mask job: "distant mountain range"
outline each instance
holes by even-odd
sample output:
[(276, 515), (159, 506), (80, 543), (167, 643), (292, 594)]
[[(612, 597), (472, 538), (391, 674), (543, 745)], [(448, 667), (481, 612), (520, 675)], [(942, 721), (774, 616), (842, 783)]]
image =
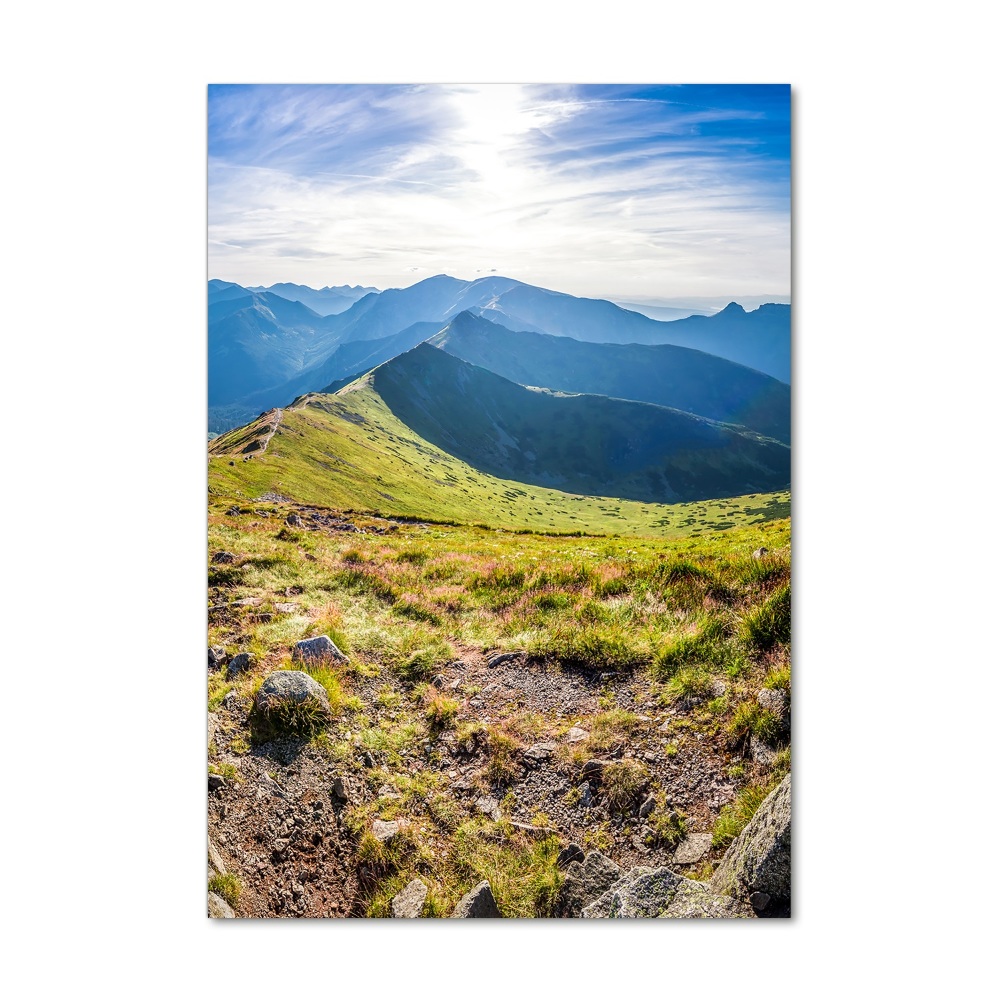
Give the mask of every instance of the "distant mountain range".
[(301, 302), (321, 316), (340, 314), (361, 298), (370, 293), (378, 293), (378, 288), (357, 285), (327, 286), (320, 289), (314, 289), (305, 285), (283, 282), (266, 287), (256, 286), (249, 290), (261, 292), (270, 292), (289, 300)]
[[(288, 284), (259, 289), (212, 279), (208, 288), (209, 426), (218, 431), (237, 425), (264, 409), (287, 404), (292, 398), (386, 361), (443, 330), (453, 318), (464, 312), (490, 320), (498, 337), (527, 332), (598, 344), (667, 344), (686, 347), (732, 361), (787, 383), (790, 379), (790, 306), (768, 304), (748, 313), (735, 303), (713, 316), (695, 316), (670, 322), (657, 321), (602, 300), (578, 298), (495, 275), (467, 282), (441, 274), (406, 288), (375, 292), (355, 285), (315, 290)], [(327, 309), (337, 296), (361, 295), (342, 312), (323, 314), (308, 304), (310, 291), (314, 305)], [(519, 359), (523, 379), (534, 385), (545, 380), (531, 373), (531, 357)], [(748, 398), (733, 401), (734, 412), (750, 402)], [(551, 359), (545, 379), (553, 379)], [(285, 298), (276, 288), (299, 298)]]
[(456, 316), (445, 329), (431, 337), (428, 342), (459, 358), (520, 384), (546, 387), (567, 392), (596, 394), (658, 404), (728, 423), (739, 424), (788, 444), (791, 437), (791, 391), (788, 385), (762, 373), (700, 351), (671, 345), (627, 345), (584, 343), (571, 338), (526, 332), (511, 332), (467, 311)]

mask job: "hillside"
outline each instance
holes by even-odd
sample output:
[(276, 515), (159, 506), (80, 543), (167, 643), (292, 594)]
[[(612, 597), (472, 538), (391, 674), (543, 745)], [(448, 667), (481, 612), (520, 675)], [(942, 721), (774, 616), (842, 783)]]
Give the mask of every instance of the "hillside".
[(490, 475), (571, 492), (657, 502), (689, 501), (787, 488), (790, 478), (789, 449), (780, 443), (674, 409), (597, 395), (567, 395), (529, 389), (423, 344), (374, 370), (370, 383), (396, 417), (423, 438)]
[(265, 495), (283, 495), (298, 502), (440, 522), (478, 523), (517, 530), (635, 534), (666, 536), (694, 535), (735, 525), (760, 523), (789, 514), (788, 492), (760, 493), (714, 501), (667, 505), (572, 494), (492, 476), (473, 467), (417, 435), (393, 413), (372, 386), (370, 376), (343, 389), (335, 396), (312, 394), (210, 442), (208, 475), (210, 503), (218, 508), (234, 501), (247, 502)]
[(788, 444), (791, 438), (791, 387), (759, 372), (696, 350), (668, 345), (625, 345), (584, 343), (571, 338), (524, 332), (515, 333), (465, 311), (428, 342), (456, 357), (518, 383), (576, 393), (588, 393), (654, 403), (728, 423), (736, 423)]

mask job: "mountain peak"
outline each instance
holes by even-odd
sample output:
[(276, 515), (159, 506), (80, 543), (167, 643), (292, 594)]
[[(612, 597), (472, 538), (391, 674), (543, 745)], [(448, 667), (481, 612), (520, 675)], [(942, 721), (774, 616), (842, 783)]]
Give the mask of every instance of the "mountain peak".
[(716, 315), (720, 316), (724, 315), (729, 316), (744, 315), (747, 311), (738, 303), (734, 301), (730, 303)]

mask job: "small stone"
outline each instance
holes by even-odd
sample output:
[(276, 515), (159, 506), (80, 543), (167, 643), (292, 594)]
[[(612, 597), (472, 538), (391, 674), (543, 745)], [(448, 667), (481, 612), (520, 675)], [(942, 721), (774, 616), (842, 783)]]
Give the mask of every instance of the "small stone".
[(589, 809), (592, 803), (592, 792), (590, 784), (588, 781), (583, 781), (578, 787), (580, 794), (580, 804), (584, 809)]
[(215, 893), (209, 891), (208, 896), (208, 916), (211, 918), (235, 918), (235, 913), (226, 901)]
[(566, 737), (567, 742), (573, 743), (580, 742), (588, 738), (589, 733), (585, 730), (579, 727), (574, 726), (567, 732)]
[(639, 809), (639, 818), (645, 818), (652, 813), (656, 805), (656, 801), (654, 796), (650, 795), (642, 804)]
[(524, 752), (524, 756), (529, 760), (541, 763), (548, 760), (552, 755), (556, 748), (555, 742), (543, 742), (531, 746)]
[(293, 660), (298, 661), (320, 662), (329, 661), (344, 663), (348, 662), (348, 658), (342, 653), (327, 635), (322, 635), (302, 640), (296, 643), (293, 652)]
[(214, 713), (209, 712), (207, 717), (208, 721), (208, 745), (212, 743), (218, 727), (218, 716)]
[(759, 547), (753, 551), (753, 558), (757, 559), (761, 559), (767, 554), (769, 550), (765, 547)]
[(761, 912), (767, 909), (771, 901), (771, 896), (765, 892), (758, 891), (752, 893), (749, 897), (749, 901), (755, 912)]
[(711, 696), (714, 698), (722, 698), (728, 691), (728, 686), (724, 681), (717, 679), (712, 682), (710, 690)]
[(221, 551), (214, 554), (211, 560), (213, 564), (230, 564), (235, 563), (236, 557), (234, 554), (227, 551)]
[(453, 918), (497, 918), (501, 916), (488, 881), (483, 881), (476, 886), (459, 901), (452, 915)]
[(770, 712), (777, 718), (782, 731), (787, 732), (789, 728), (790, 710), (790, 701), (788, 693), (784, 690), (764, 688), (757, 692), (757, 703), (765, 710)]
[(207, 844), (207, 853), (208, 861), (214, 871), (221, 875), (225, 875), (227, 872), (226, 866), (218, 850), (209, 836)]
[(575, 843), (571, 843), (562, 849), (557, 857), (556, 864), (559, 869), (565, 869), (570, 863), (577, 862), (583, 863), (585, 855), (581, 847)]
[(393, 786), (386, 783), (380, 786), (377, 793), (378, 797), (394, 800), (400, 800), (402, 797)]
[(460, 688), (461, 684), (461, 679), (456, 677), (448, 686), (449, 690), (456, 691)]
[(225, 663), (227, 655), (224, 647), (220, 646), (208, 647), (208, 669), (213, 671), (222, 667)]
[(298, 514), (293, 512), (288, 515), (285, 520), (286, 524), (292, 527), (302, 527), (304, 523), (302, 519)]
[(600, 784), (603, 778), (604, 770), (607, 762), (596, 759), (591, 759), (585, 763), (581, 772), (581, 777), (589, 781)]
[(275, 611), (282, 614), (294, 614), (298, 609), (298, 605), (294, 603), (284, 602), (276, 602), (274, 605)]
[(524, 654), (521, 652), (510, 652), (495, 655), (488, 659), (487, 665), (492, 668), (511, 662), (520, 658)]
[(234, 656), (230, 661), (227, 668), (227, 679), (231, 679), (252, 669), (254, 663), (254, 659), (252, 654), (248, 652), (241, 652)]
[(332, 789), (332, 793), (334, 797), (341, 801), (348, 803), (355, 803), (357, 799), (352, 779), (347, 776), (337, 776), (333, 778)]
[(673, 864), (691, 864), (699, 861), (710, 851), (713, 837), (711, 833), (704, 833), (700, 834), (689, 834), (678, 846), (673, 857)]
[(399, 893), (393, 898), (390, 905), (393, 918), (417, 918), (421, 916), (424, 903), (429, 889), (424, 882), (419, 879), (414, 879)]
[(239, 700), (239, 696), (235, 690), (231, 690), (222, 698), (222, 707), (229, 711), (231, 711), (237, 707)]
[(390, 843), (399, 833), (401, 828), (399, 822), (395, 821), (385, 821), (377, 819), (373, 821), (372, 828), (373, 835), (378, 842), (385, 844)]
[(499, 821), (501, 817), (501, 812), (499, 808), (499, 804), (496, 799), (490, 796), (483, 796), (476, 801), (476, 808), (482, 813), (489, 816), (495, 821)]
[(445, 679), (443, 675), (439, 674), (433, 677), (430, 683), (434, 687), (440, 689), (444, 687), (445, 683)]
[(225, 780), (222, 775), (212, 774), (208, 774), (208, 792), (214, 792), (223, 789), (226, 784)]

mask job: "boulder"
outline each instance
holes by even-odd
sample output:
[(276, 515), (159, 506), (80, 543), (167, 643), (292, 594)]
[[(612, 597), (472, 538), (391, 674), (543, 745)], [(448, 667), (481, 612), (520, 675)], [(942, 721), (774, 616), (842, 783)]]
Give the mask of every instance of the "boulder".
[(501, 817), (501, 812), (498, 801), (491, 796), (482, 796), (476, 802), (476, 807), (478, 811), (488, 816), (495, 821), (499, 821)]
[(348, 659), (326, 634), (298, 641), (293, 649), (293, 660), (300, 662), (328, 662), (347, 663)]
[(605, 892), (583, 909), (581, 916), (588, 919), (605, 918), (713, 918), (753, 917), (753, 910), (746, 904), (714, 892), (705, 884), (684, 878), (665, 868), (636, 867), (617, 881)]
[(224, 647), (220, 646), (208, 647), (208, 669), (214, 671), (221, 668), (226, 663), (227, 655)]
[(540, 764), (550, 759), (557, 746), (554, 742), (542, 742), (531, 746), (524, 751), (524, 757), (530, 762)]
[(266, 678), (257, 695), (255, 705), (257, 711), (265, 714), (283, 704), (310, 704), (328, 713), (330, 709), (328, 696), (326, 690), (308, 674), (300, 671), (276, 671)]
[(567, 864), (565, 877), (556, 901), (556, 913), (561, 916), (573, 917), (579, 916), (584, 907), (602, 894), (621, 877), (621, 869), (609, 858), (597, 851), (592, 851), (585, 856), (584, 861), (574, 861)]
[(298, 514), (293, 512), (286, 517), (285, 521), (288, 526), (295, 527), (301, 527), (305, 524), (302, 519)]
[(211, 918), (235, 918), (235, 913), (226, 901), (215, 893), (209, 891), (208, 896), (208, 916)]
[(227, 669), (227, 679), (232, 679), (247, 671), (251, 670), (254, 664), (254, 658), (252, 654), (247, 652), (241, 652), (234, 656), (229, 662)]
[(399, 893), (393, 898), (390, 905), (392, 918), (417, 918), (421, 916), (424, 902), (428, 892), (428, 888), (424, 882), (419, 879), (414, 879)]
[(570, 728), (566, 734), (566, 741), (570, 743), (581, 742), (587, 739), (589, 733), (580, 727), (575, 726)]
[(451, 916), (455, 918), (497, 918), (501, 916), (488, 881), (482, 881), (460, 900)]
[(784, 904), (791, 902), (791, 776), (787, 775), (782, 781), (764, 800), (748, 824), (727, 850), (710, 883), (714, 891), (741, 899), (747, 899), (755, 893), (766, 893), (770, 898), (769, 903)]

